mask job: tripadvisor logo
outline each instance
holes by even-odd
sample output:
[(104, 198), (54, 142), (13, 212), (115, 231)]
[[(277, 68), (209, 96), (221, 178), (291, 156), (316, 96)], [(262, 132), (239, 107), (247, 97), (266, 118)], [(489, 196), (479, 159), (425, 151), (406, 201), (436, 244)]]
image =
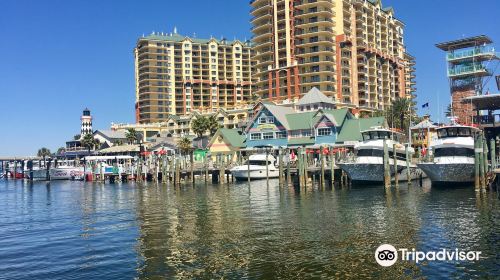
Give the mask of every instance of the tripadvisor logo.
[(450, 250), (446, 249), (442, 249), (438, 251), (429, 251), (425, 252), (421, 251), (417, 251), (414, 249), (410, 250), (403, 248), (397, 249), (393, 246), (389, 244), (382, 244), (375, 250), (375, 259), (379, 265), (386, 267), (391, 266), (397, 262), (399, 256), (402, 261), (412, 261), (416, 263), (424, 261), (478, 261), (482, 251), (462, 251), (458, 249)]

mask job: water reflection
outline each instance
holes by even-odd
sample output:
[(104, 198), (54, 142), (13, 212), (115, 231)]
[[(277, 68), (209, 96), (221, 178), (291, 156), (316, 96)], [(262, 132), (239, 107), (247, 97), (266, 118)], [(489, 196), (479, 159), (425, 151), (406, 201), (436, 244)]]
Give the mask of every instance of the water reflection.
[[(98, 278), (107, 279), (130, 278), (149, 279), (168, 278), (293, 279), (318, 278), (454, 278), (491, 277), (500, 273), (497, 255), (500, 244), (499, 231), (499, 201), (496, 192), (476, 193), (473, 188), (435, 188), (425, 181), (422, 186), (402, 184), (397, 188), (385, 189), (381, 186), (356, 186), (322, 189), (309, 183), (307, 189), (288, 187), (279, 188), (277, 181), (242, 183), (227, 185), (207, 185), (203, 183), (178, 187), (158, 184), (137, 185), (133, 183), (111, 185), (77, 182), (28, 183), (10, 181), (0, 183), (1, 206), (0, 249), (0, 275), (8, 279), (25, 278), (47, 279), (62, 278)], [(417, 265), (407, 262), (399, 262), (391, 268), (381, 269), (376, 263), (373, 256), (376, 248), (385, 242), (396, 247), (423, 250), (454, 249), (482, 251), (482, 260), (477, 263), (434, 262)]]

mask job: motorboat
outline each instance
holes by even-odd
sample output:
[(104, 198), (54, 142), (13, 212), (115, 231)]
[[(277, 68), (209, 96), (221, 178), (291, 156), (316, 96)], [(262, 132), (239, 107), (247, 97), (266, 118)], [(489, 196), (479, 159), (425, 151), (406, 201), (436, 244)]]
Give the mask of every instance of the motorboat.
[(474, 182), (475, 175), (474, 152), (474, 136), (478, 129), (470, 126), (458, 125), (451, 125), (436, 129), (438, 139), (429, 145), (433, 155), (432, 160), (428, 162), (422, 162), (417, 164), (420, 169), (428, 175), (433, 184), (469, 183)]
[[(398, 181), (406, 181), (416, 179), (420, 177), (422, 173), (415, 164), (409, 162), (409, 169), (407, 168), (406, 155), (406, 146), (401, 143), (403, 134), (379, 127), (366, 130), (361, 132), (363, 140), (355, 144), (354, 149), (354, 153), (338, 163), (337, 165), (348, 174), (353, 183), (371, 184), (375, 184), (384, 182), (384, 164), (383, 160), (384, 154), (384, 140), (386, 141), (389, 157), (389, 162), (391, 178), (394, 180), (395, 172), (398, 172)], [(410, 159), (414, 153), (414, 148), (407, 147)], [(396, 155), (396, 170), (394, 167), (394, 152)]]
[(276, 161), (275, 157), (271, 155), (267, 155), (267, 160), (266, 158), (266, 154), (256, 154), (254, 155), (250, 155), (249, 159), (242, 165), (237, 166), (230, 169), (231, 174), (233, 175), (236, 180), (248, 180), (248, 176), (252, 180), (260, 179), (273, 178), (279, 178), (279, 170), (276, 166)]

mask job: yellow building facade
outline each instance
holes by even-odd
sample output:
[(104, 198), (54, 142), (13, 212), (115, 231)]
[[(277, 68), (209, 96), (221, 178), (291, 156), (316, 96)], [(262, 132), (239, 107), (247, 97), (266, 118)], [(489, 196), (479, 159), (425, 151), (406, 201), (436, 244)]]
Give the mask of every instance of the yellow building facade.
[(209, 39), (192, 38), (180, 35), (175, 32), (170, 34), (154, 32), (150, 35), (139, 38), (134, 52), (135, 56), (136, 101), (136, 123), (154, 123), (167, 121), (170, 115), (187, 115), (196, 110), (202, 112), (214, 112), (219, 108), (232, 109), (239, 108), (250, 100), (252, 87), (251, 78), (251, 53), (250, 42), (230, 41), (225, 39), (217, 40), (213, 38)]

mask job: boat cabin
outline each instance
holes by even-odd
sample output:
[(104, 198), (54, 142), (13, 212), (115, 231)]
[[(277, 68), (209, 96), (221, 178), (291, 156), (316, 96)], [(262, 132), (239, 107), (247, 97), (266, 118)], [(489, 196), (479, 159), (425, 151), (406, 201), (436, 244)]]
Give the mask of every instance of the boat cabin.
[(437, 128), (437, 133), (438, 139), (448, 138), (455, 137), (474, 137), (475, 132), (477, 132), (477, 129), (472, 127), (464, 126), (452, 126), (448, 127)]
[(363, 141), (380, 140), (386, 139), (387, 140), (392, 140), (396, 142), (401, 142), (403, 135), (386, 129), (375, 129), (373, 130), (369, 130), (361, 132), (363, 140)]

